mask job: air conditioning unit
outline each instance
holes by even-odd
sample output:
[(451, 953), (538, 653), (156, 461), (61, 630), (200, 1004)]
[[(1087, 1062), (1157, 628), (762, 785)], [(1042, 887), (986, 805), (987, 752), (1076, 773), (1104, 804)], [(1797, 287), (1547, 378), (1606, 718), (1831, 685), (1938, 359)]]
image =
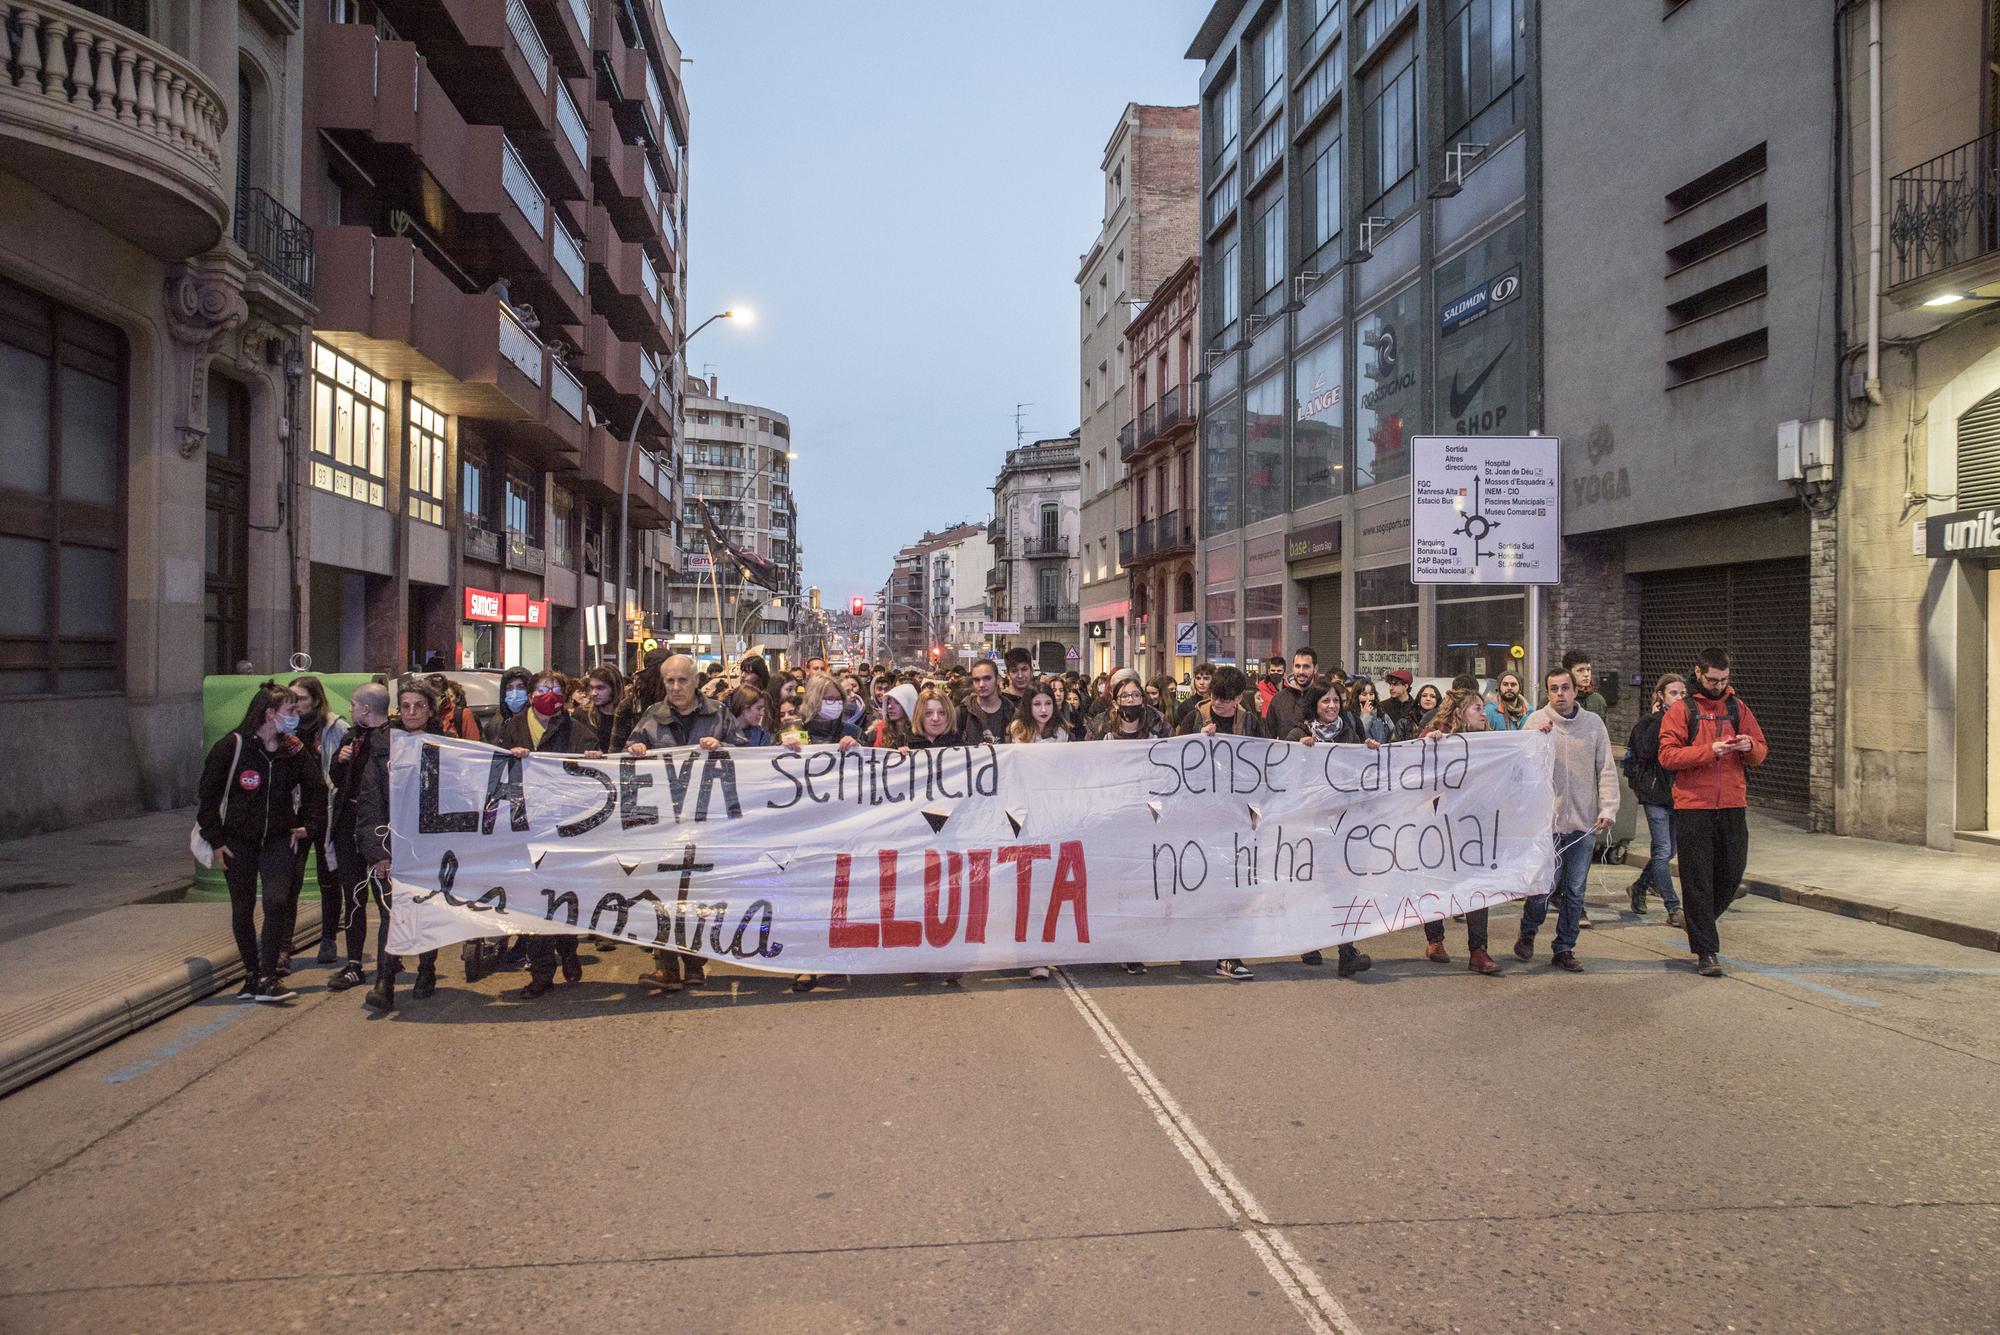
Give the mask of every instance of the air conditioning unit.
[(1777, 475), (1779, 480), (1827, 483), (1833, 479), (1833, 424), (1830, 418), (1788, 421), (1779, 423), (1777, 430)]

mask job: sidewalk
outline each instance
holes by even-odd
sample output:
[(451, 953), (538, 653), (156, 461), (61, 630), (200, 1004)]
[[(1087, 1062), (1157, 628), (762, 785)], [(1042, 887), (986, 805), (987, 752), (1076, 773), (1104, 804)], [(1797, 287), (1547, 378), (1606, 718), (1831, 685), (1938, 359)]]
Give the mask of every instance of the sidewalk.
[[(226, 903), (188, 901), (194, 867), (186, 849), (193, 808), (84, 826), (0, 844), (0, 1094), (4, 1094), (215, 992), (242, 979)], [(299, 908), (294, 944), (316, 943), (321, 923), (317, 896), (309, 893)]]
[[(1777, 818), (1750, 812), (1750, 851), (1744, 889), (1769, 898), (1983, 949), (2000, 951), (2000, 860), (1965, 854), (1939, 852), (1924, 847), (1812, 833)], [(1627, 860), (1635, 870), (1646, 861), (1648, 847), (1643, 820)]]

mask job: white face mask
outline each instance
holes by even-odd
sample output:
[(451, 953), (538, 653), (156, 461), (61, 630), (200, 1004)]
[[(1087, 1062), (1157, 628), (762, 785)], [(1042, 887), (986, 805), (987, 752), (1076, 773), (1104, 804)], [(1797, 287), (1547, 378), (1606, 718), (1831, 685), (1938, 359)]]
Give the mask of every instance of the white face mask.
[(819, 719), (830, 721), (839, 718), (842, 712), (842, 701), (831, 698), (822, 702), (818, 710)]

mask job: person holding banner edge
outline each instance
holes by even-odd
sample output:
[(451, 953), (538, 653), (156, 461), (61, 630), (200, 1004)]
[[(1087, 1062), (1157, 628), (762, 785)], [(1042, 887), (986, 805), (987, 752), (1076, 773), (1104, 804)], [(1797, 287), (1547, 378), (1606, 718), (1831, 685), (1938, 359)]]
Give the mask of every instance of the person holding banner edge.
[[(394, 1009), (394, 983), (402, 965), (399, 957), (386, 951), (389, 912), (389, 897), (383, 892), (388, 883), (391, 863), (389, 739), (385, 737), (382, 745), (369, 749), (366, 768), (358, 775), (354, 814), (360, 850), (374, 880), (380, 917), (376, 982), (363, 1001), (369, 1008), (387, 1012)], [(407, 679), (397, 690), (398, 719), (392, 730), (442, 736), (437, 697), (425, 683)], [(437, 949), (421, 952), (412, 995), (421, 1000), (435, 994)]]
[[(1528, 717), (1526, 728), (1553, 733), (1555, 745), (1554, 781), (1556, 882), (1552, 892), (1560, 897), (1552, 963), (1559, 970), (1576, 974), (1584, 969), (1574, 956), (1583, 918), (1584, 891), (1594, 850), (1594, 832), (1609, 828), (1615, 820), (1620, 796), (1617, 772), (1602, 719), (1579, 705), (1575, 682), (1568, 668), (1553, 667), (1545, 675), (1545, 706)], [(1547, 914), (1551, 894), (1529, 895), (1524, 904), (1514, 954), (1525, 963), (1533, 959), (1535, 936)]]
[[(561, 673), (545, 670), (533, 676), (528, 707), (508, 718), (493, 734), (492, 744), (520, 759), (533, 754), (585, 755), (596, 751), (596, 728), (566, 709), (567, 684)], [(551, 989), (559, 962), (565, 982), (579, 984), (583, 973), (577, 953), (578, 934), (535, 934), (527, 938), (527, 964), (531, 980), (518, 993), (522, 1000), (535, 1000)]]

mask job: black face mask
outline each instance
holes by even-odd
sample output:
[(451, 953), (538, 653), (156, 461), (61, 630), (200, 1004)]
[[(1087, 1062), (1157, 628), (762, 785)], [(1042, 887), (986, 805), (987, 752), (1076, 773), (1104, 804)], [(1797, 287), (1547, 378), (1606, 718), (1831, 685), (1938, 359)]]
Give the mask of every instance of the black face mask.
[(1133, 704), (1120, 704), (1118, 708), (1120, 716), (1124, 721), (1135, 722), (1143, 717), (1144, 706)]

